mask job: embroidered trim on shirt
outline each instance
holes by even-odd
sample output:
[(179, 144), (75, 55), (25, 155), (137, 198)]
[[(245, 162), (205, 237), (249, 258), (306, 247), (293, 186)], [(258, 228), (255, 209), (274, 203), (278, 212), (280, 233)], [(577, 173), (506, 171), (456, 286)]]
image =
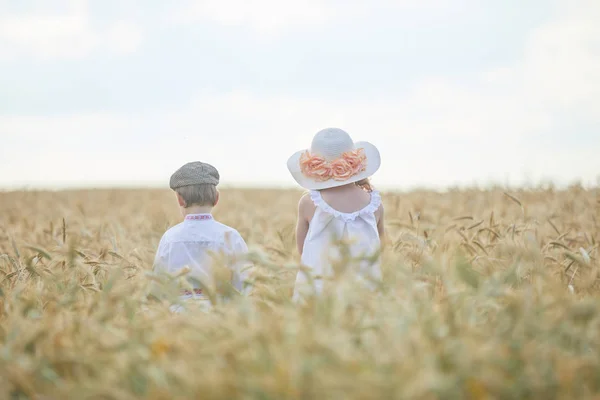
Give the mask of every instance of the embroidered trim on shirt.
[(187, 215), (185, 218), (185, 220), (211, 220), (213, 219), (212, 215), (208, 214), (204, 214), (200, 215)]
[(202, 295), (203, 293), (202, 289), (193, 289), (193, 291), (189, 290), (185, 290), (183, 291), (183, 295)]

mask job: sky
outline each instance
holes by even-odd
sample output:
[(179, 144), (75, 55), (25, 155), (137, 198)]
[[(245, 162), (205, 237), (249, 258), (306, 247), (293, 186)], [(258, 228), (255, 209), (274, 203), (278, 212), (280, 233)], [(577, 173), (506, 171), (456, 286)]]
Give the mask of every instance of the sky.
[(170, 2), (153, 0), (0, 0), (0, 188), (47, 188), (113, 186), (168, 186), (169, 176), (184, 163), (200, 159), (218, 167), (223, 185), (296, 186), (286, 167), (287, 158), (296, 151), (309, 147), (313, 134), (326, 127), (342, 127), (356, 140), (367, 140), (381, 149), (382, 167), (372, 179), (376, 186), (401, 188), (450, 186), (494, 183), (519, 185), (551, 181), (559, 185), (576, 181), (595, 186), (600, 175), (600, 23), (600, 1), (592, 0), (183, 0)]

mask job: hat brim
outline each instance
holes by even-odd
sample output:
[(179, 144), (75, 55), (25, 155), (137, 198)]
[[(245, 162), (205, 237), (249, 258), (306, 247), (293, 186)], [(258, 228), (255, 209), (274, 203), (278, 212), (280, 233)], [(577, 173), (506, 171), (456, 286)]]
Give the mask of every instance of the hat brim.
[(303, 153), (307, 151), (306, 149), (295, 153), (288, 159), (287, 166), (292, 176), (299, 185), (308, 190), (320, 190), (337, 187), (357, 182), (370, 177), (375, 174), (380, 167), (381, 161), (379, 150), (372, 144), (364, 141), (355, 143), (355, 148), (363, 148), (366, 156), (367, 166), (364, 171), (344, 181), (339, 181), (332, 179), (325, 181), (317, 181), (306, 176), (301, 172), (300, 165), (300, 159)]

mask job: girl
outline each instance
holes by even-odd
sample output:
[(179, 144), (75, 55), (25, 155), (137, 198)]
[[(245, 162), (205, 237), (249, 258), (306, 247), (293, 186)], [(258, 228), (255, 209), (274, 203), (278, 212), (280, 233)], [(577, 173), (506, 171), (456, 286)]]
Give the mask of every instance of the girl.
[[(379, 250), (384, 233), (384, 212), (379, 192), (373, 190), (368, 180), (380, 167), (380, 154), (375, 146), (367, 142), (354, 143), (348, 133), (338, 128), (327, 128), (317, 133), (314, 137), (310, 149), (297, 152), (288, 159), (288, 169), (299, 185), (310, 191), (299, 200), (296, 234), (298, 251), (301, 255), (301, 263), (310, 269), (314, 279), (314, 293), (322, 292), (323, 280), (318, 277), (332, 275), (331, 264), (338, 255), (336, 246), (332, 246), (332, 240), (350, 239), (350, 251), (352, 256), (372, 255)], [(363, 261), (358, 275), (381, 280), (381, 272), (378, 260), (375, 264)], [(293, 298), (296, 302), (301, 296), (309, 280), (305, 272), (300, 271), (297, 275)]]

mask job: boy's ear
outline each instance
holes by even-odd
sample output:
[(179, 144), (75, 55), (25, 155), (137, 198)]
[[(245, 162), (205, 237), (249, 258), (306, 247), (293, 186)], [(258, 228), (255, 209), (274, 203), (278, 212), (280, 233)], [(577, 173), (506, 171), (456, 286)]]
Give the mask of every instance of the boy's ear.
[(216, 206), (218, 204), (220, 196), (220, 193), (217, 189), (216, 194), (215, 202), (214, 206)]
[(186, 205), (185, 201), (179, 193), (176, 193), (176, 195), (178, 202), (179, 206), (184, 207), (185, 209)]

